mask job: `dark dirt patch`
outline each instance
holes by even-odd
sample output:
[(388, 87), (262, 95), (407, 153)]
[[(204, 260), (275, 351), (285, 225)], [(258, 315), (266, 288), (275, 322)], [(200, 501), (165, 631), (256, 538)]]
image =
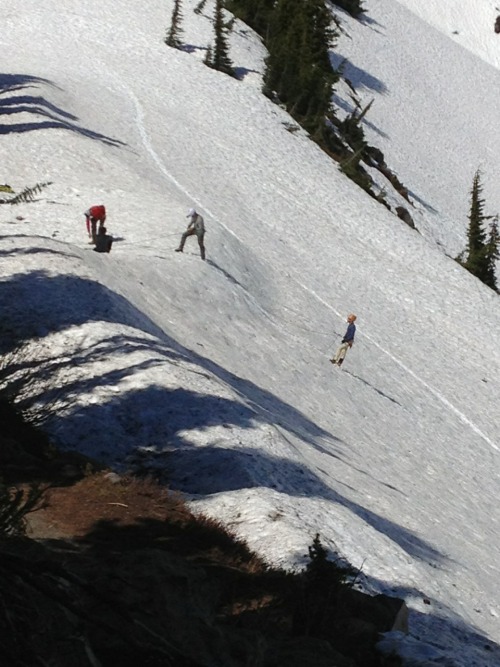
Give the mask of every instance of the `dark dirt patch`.
[(318, 540), (312, 553), (311, 567), (299, 575), (271, 568), (216, 520), (192, 514), (181, 495), (150, 479), (118, 475), (81, 456), (57, 451), (42, 433), (22, 421), (11, 407), (1, 406), (0, 461), (7, 485), (28, 490), (34, 483), (45, 488), (41, 506), (27, 516), (27, 537), (0, 535), (0, 663), (14, 667), (53, 666), (120, 667), (244, 667), (379, 667), (383, 663), (374, 648), (380, 631), (390, 630), (400, 607), (399, 601), (383, 600), (383, 605), (346, 585), (346, 572), (327, 559)]

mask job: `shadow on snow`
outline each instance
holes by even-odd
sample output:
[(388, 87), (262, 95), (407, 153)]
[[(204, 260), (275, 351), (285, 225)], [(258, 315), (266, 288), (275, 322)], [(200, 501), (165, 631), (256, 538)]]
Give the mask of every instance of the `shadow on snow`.
[[(294, 408), (274, 395), (186, 348), (160, 330), (150, 319), (122, 297), (96, 282), (73, 275), (51, 275), (41, 270), (12, 276), (0, 282), (0, 307), (4, 315), (0, 333), (0, 352), (4, 355), (3, 378), (8, 380), (14, 372), (23, 374), (32, 389), (30, 400), (63, 407), (64, 417), (52, 412), (49, 417), (58, 433), (74, 435), (77, 448), (84, 452), (87, 444), (102, 443), (102, 457), (122, 462), (133, 454), (140, 456), (140, 446), (148, 446), (164, 471), (166, 456), (173, 479), (182, 491), (207, 494), (238, 489), (267, 487), (292, 496), (318, 497), (343, 505), (413, 556), (438, 563), (444, 557), (430, 545), (407, 529), (346, 498), (326, 485), (318, 476), (301, 464), (271, 455), (256, 448), (239, 449), (232, 428), (255, 428), (258, 423), (274, 426), (285, 423), (287, 431), (322, 450), (321, 440), (341, 442)], [(71, 398), (104, 387), (114, 387), (137, 371), (160, 365), (179, 364), (184, 370), (209, 379), (219, 378), (241, 397), (241, 401), (180, 388), (171, 389), (153, 385), (129, 389), (125, 392), (90, 404), (71, 404)], [(36, 357), (8, 356), (20, 343), (92, 321), (113, 323), (133, 327), (138, 334), (111, 336), (88, 348), (83, 341), (80, 351), (69, 360), (56, 355), (41, 362)], [(197, 447), (190, 442), (190, 433), (214, 426), (222, 426), (219, 436), (208, 445)], [(95, 376), (73, 374), (70, 369), (92, 362)], [(153, 358), (126, 361), (126, 355), (143, 350), (154, 354)], [(140, 329), (158, 340), (140, 338)], [(113, 367), (104, 365), (111, 355)]]
[(72, 114), (58, 107), (40, 95), (16, 94), (25, 89), (56, 87), (50, 80), (27, 75), (13, 74), (0, 74), (0, 117), (13, 116), (17, 114), (32, 114), (33, 122), (5, 123), (0, 122), (0, 135), (26, 132), (43, 129), (64, 129), (72, 131), (94, 140), (97, 140), (112, 146), (124, 146), (125, 143), (81, 126), (78, 122), (78, 118)]

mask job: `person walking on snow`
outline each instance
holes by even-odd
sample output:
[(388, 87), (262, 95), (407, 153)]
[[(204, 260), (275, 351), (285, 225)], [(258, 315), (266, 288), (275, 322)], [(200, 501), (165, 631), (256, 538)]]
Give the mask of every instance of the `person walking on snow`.
[(86, 220), (86, 224), (87, 232), (90, 238), (91, 238), (91, 242), (95, 244), (96, 240), (97, 232), (97, 223), (99, 222), (100, 227), (104, 226), (106, 218), (106, 211), (105, 206), (101, 204), (92, 206), (86, 211), (84, 213)]
[(331, 361), (331, 363), (341, 366), (345, 358), (348, 349), (352, 347), (356, 330), (356, 327), (354, 323), (357, 318), (355, 314), (349, 314), (347, 318), (348, 326), (345, 334), (340, 345)]
[(187, 229), (183, 234), (179, 246), (176, 250), (176, 252), (183, 252), (183, 250), (186, 240), (189, 236), (196, 235), (197, 237), (200, 250), (201, 259), (205, 260), (204, 236), (205, 232), (204, 219), (194, 208), (190, 208), (187, 216), (190, 220)]

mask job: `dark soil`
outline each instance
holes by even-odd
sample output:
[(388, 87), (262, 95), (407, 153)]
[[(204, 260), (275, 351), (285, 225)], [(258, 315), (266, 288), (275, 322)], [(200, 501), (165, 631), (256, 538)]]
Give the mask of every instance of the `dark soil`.
[(303, 574), (292, 574), (271, 568), (217, 521), (193, 515), (179, 494), (151, 480), (119, 475), (77, 454), (65, 453), (54, 448), (42, 431), (25, 422), (8, 403), (0, 403), (0, 463), (4, 484), (26, 492), (36, 484), (44, 490), (37, 509), (26, 516), (25, 535), (7, 531), (0, 538), (0, 664), (12, 667), (68, 667), (116, 667), (161, 666), (186, 667), (378, 667), (383, 664), (374, 647), (380, 632), (391, 629), (402, 602), (385, 598), (382, 602), (358, 592), (349, 583), (349, 572), (328, 559), (318, 538), (311, 550), (311, 564)]

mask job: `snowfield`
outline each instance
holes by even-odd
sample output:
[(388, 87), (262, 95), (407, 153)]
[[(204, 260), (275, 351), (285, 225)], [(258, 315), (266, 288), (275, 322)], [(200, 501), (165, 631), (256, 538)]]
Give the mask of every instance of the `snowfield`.
[[(388, 634), (383, 642), (415, 666), (498, 667), (500, 660), (499, 498), (500, 494), (500, 313), (497, 296), (452, 260), (466, 243), (469, 192), (475, 170), (481, 167), (487, 213), (499, 212), (500, 139), (495, 130), (500, 98), (500, 37), (492, 31), (497, 11), (489, 1), (366, 0), (366, 17), (358, 23), (339, 10), (345, 31), (331, 56), (334, 63), (345, 59), (345, 72), (363, 103), (375, 100), (365, 120), (365, 134), (410, 191), (411, 206), (385, 184), (391, 204), (409, 207), (417, 232), (354, 185), (291, 119), (260, 93), (265, 51), (258, 36), (237, 21), (229, 45), (239, 81), (205, 67), (202, 59), (212, 36), (210, 1), (198, 15), (193, 1), (183, 3), (184, 52), (167, 48), (163, 42), (174, 3), (125, 1), (3, 0), (0, 42), (0, 181), (16, 189), (51, 182), (32, 203), (0, 206), (0, 296), (4, 378), (15, 385), (22, 406), (43, 415), (55, 441), (106, 462), (117, 470), (139, 467), (161, 472), (172, 487), (185, 492), (196, 510), (218, 517), (272, 563), (291, 568), (301, 566), (316, 532), (326, 546), (359, 568), (365, 589), (403, 597), (410, 608), (410, 635)], [(114, 246), (110, 256), (91, 252), (82, 211), (97, 203), (105, 203)], [(183, 254), (175, 252), (192, 205), (205, 217), (207, 262), (200, 261), (196, 240), (189, 238)], [(358, 314), (356, 341), (341, 371), (328, 361), (344, 334), (348, 312)], [(346, 87), (339, 85), (334, 98), (342, 114), (353, 107)]]

